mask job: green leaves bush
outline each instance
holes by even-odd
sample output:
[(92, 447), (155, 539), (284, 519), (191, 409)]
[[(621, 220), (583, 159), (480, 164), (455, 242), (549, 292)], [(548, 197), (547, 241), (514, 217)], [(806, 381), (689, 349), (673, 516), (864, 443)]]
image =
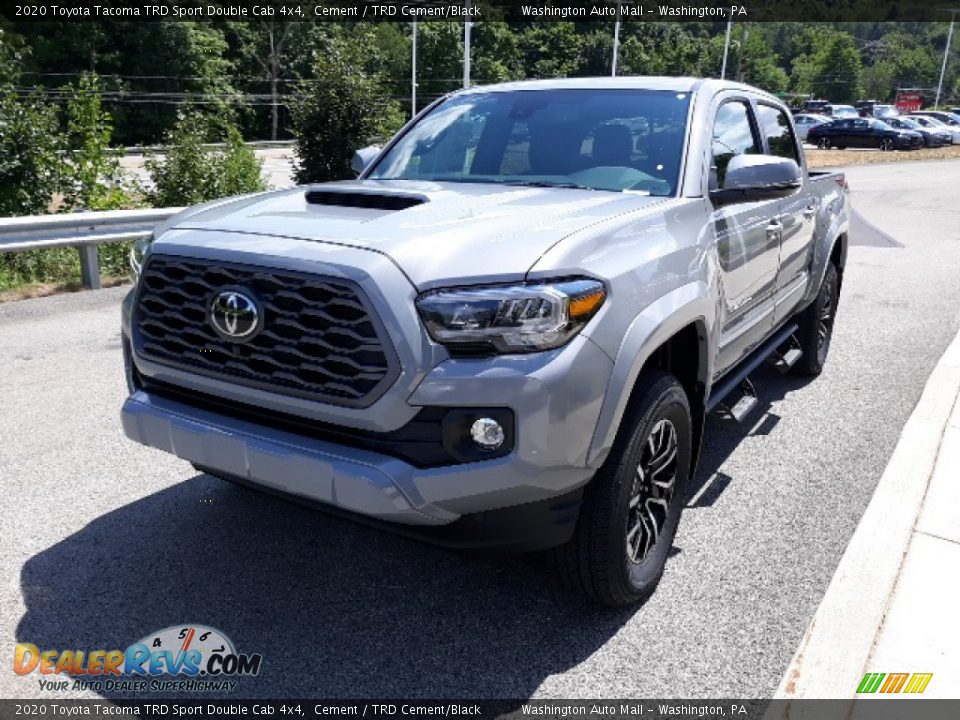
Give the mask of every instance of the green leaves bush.
[(383, 142), (402, 126), (404, 117), (398, 104), (384, 98), (379, 78), (364, 69), (364, 59), (356, 47), (343, 42), (332, 42), (329, 50), (318, 54), (315, 61), (315, 81), (304, 84), (299, 88), (301, 99), (292, 109), (293, 129), (296, 136), (298, 163), (296, 169), (297, 182), (302, 183), (347, 179), (353, 176), (350, 165), (353, 154), (357, 149), (375, 142)]
[(56, 192), (61, 188), (61, 153), (65, 147), (54, 108), (34, 100), (18, 98), (11, 89), (0, 88), (0, 217), (38, 214), (47, 212)]
[(257, 159), (252, 148), (244, 143), (239, 131), (231, 125), (225, 130), (223, 149), (211, 149), (203, 145), (211, 130), (209, 120), (199, 115), (181, 115), (175, 128), (165, 136), (165, 153), (148, 156), (145, 165), (156, 187), (147, 193), (151, 203), (159, 207), (190, 205), (226, 196), (262, 191), (267, 187), (262, 178), (262, 162)]

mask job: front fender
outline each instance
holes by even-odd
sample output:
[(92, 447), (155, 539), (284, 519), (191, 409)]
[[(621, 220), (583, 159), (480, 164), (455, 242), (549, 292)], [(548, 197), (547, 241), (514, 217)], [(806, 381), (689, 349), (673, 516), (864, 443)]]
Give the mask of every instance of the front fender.
[(618, 351), (586, 462), (591, 467), (599, 467), (605, 460), (613, 444), (633, 388), (644, 365), (656, 349), (685, 327), (695, 323), (701, 328), (700, 347), (701, 358), (698, 367), (699, 381), (704, 384), (705, 392), (709, 392), (709, 380), (712, 376), (716, 342), (714, 331), (717, 299), (711, 297), (711, 290), (705, 282), (695, 281), (675, 289), (646, 307), (629, 326)]

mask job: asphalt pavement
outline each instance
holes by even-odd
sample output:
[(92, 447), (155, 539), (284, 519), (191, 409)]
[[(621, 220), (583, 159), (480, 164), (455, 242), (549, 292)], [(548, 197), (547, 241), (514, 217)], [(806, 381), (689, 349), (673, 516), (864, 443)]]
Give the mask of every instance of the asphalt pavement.
[[(125, 395), (119, 333), (120, 288), (0, 304), (0, 474), (7, 499), (0, 507), (0, 646), (10, 656), (19, 641), (47, 648), (119, 649), (157, 629), (194, 622), (223, 630), (241, 651), (263, 654), (260, 676), (242, 679), (238, 697), (770, 697), (815, 611), (932, 368), (960, 326), (960, 222), (960, 161), (856, 167), (849, 177), (858, 214), (827, 371), (813, 382), (764, 370), (756, 378), (761, 406), (746, 427), (711, 417), (700, 470), (662, 584), (644, 606), (616, 612), (595, 609), (564, 593), (537, 557), (470, 556), (442, 550), (331, 517), (199, 474), (183, 461), (125, 440), (118, 413)], [(40, 689), (37, 675), (16, 676), (8, 659), (0, 673), (0, 697), (54, 697)]]

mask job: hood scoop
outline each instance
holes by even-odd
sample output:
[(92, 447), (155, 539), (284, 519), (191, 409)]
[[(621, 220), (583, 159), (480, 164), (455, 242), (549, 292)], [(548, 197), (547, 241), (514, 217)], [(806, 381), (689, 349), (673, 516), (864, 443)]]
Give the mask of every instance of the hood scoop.
[(391, 211), (399, 211), (428, 202), (425, 196), (417, 194), (396, 193), (379, 191), (365, 191), (353, 189), (347, 190), (335, 190), (327, 188), (306, 190), (305, 199), (308, 204), (318, 205)]

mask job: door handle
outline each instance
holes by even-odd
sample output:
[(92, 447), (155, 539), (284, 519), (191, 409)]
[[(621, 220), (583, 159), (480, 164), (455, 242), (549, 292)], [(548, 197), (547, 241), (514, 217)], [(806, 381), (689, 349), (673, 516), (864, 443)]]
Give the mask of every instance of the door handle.
[(804, 220), (809, 220), (813, 218), (816, 212), (816, 207), (812, 205), (805, 207), (802, 213)]
[(768, 238), (772, 239), (779, 238), (783, 228), (783, 225), (777, 220), (771, 220), (769, 224), (766, 227), (766, 231)]

